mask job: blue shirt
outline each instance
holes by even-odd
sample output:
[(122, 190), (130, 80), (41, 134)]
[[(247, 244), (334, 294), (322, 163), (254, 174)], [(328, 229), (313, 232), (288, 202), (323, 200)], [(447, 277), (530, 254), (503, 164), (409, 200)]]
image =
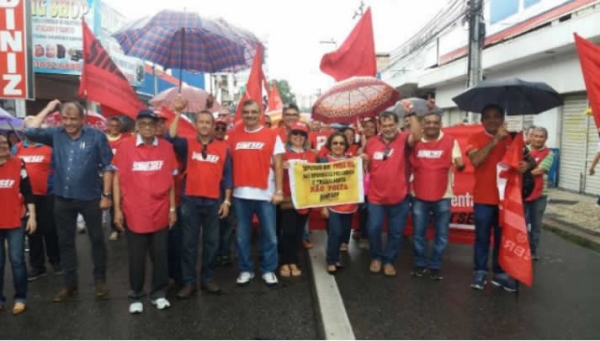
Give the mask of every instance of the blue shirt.
[[(45, 195), (52, 195), (53, 193), (53, 186), (54, 182), (53, 180), (54, 176), (53, 172), (50, 172), (47, 182), (47, 194)], [(40, 143), (35, 143), (32, 145), (29, 141), (28, 139), (24, 139), (23, 143), (23, 147), (28, 149), (31, 145), (33, 148), (44, 146)], [(11, 155), (15, 156), (17, 152), (17, 145), (14, 145), (11, 149)], [(51, 169), (53, 169), (53, 163), (51, 159)]]
[[(185, 169), (187, 166), (188, 143), (187, 139), (178, 137), (172, 138), (168, 133), (164, 138), (173, 144), (174, 150), (177, 155), (182, 162)], [(227, 150), (222, 177), (220, 184), (222, 195), (223, 196), (226, 189), (233, 189), (233, 175), (232, 162), (229, 150)], [(215, 199), (200, 197), (202, 198), (189, 197), (185, 196), (189, 199), (197, 201), (198, 205), (212, 205), (220, 201)], [(184, 187), (185, 185), (185, 179), (184, 181)]]
[(53, 148), (52, 159), (52, 166), (54, 170), (54, 195), (68, 199), (84, 201), (99, 200), (102, 194), (102, 184), (100, 173), (113, 171), (111, 164), (113, 155), (106, 136), (101, 131), (84, 125), (78, 138), (72, 139), (63, 128), (25, 128), (25, 136), (32, 141), (44, 144)]

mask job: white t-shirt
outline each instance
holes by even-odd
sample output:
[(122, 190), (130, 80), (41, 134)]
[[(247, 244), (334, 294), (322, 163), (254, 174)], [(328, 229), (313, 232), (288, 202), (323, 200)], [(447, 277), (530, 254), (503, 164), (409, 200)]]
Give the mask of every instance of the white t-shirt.
[[(253, 187), (241, 186), (243, 187), (235, 187), (233, 191), (233, 197), (243, 199), (251, 200), (255, 200), (270, 201), (272, 198), (276, 190), (275, 178), (275, 174), (272, 166), (269, 172), (268, 184), (268, 188), (264, 189)], [(285, 153), (285, 146), (280, 137), (277, 136), (274, 148), (273, 155), (271, 159), (271, 167), (274, 163), (274, 155), (280, 155)], [(251, 132), (246, 130), (247, 133), (255, 133), (259, 131), (265, 127), (261, 127), (260, 129)]]

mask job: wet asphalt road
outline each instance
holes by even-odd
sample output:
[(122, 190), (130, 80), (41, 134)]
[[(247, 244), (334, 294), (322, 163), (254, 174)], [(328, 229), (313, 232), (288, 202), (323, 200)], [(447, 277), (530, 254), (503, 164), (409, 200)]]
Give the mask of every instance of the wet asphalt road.
[[(344, 256), (346, 267), (336, 278), (356, 339), (600, 339), (600, 254), (577, 246), (545, 230), (540, 251), (541, 260), (534, 265), (534, 288), (522, 287), (518, 297), (489, 285), (484, 292), (470, 290), (472, 250), (469, 246), (451, 245), (446, 254), (443, 266), (444, 280), (440, 282), (410, 276), (411, 260), (410, 240), (405, 240), (397, 267), (398, 275), (394, 278), (368, 274), (368, 251), (358, 250), (353, 241), (350, 253)], [(301, 279), (282, 281), (277, 288), (267, 288), (258, 277), (247, 287), (237, 287), (234, 282), (237, 275), (236, 267), (218, 269), (216, 276), (224, 291), (219, 297), (200, 293), (193, 299), (181, 301), (171, 297), (172, 307), (166, 311), (157, 311), (147, 302), (143, 315), (132, 316), (128, 312), (128, 292), (126, 242), (109, 243), (109, 281), (111, 292), (109, 300), (97, 301), (93, 295), (88, 240), (86, 236), (78, 236), (80, 260), (80, 297), (73, 302), (57, 304), (51, 302), (53, 295), (60, 287), (61, 278), (50, 275), (30, 284), (30, 310), (16, 318), (5, 311), (0, 314), (0, 335), (2, 339), (318, 339), (319, 317), (314, 299), (309, 265), (303, 264), (305, 274)], [(9, 269), (4, 286), (8, 298), (13, 292)]]
[(520, 286), (519, 297), (488, 284), (484, 291), (475, 291), (470, 288), (473, 252), (472, 247), (452, 244), (446, 252), (442, 270), (445, 278), (439, 283), (427, 277), (417, 278), (410, 275), (412, 256), (410, 240), (405, 240), (397, 267), (398, 275), (394, 278), (368, 274), (369, 258), (366, 251), (353, 248), (346, 259), (347, 267), (336, 279), (357, 339), (600, 339), (600, 254), (573, 244), (545, 230), (542, 236), (540, 251), (541, 260), (534, 264), (534, 288)]
[[(52, 297), (62, 284), (61, 277), (50, 274), (29, 284), (29, 310), (19, 316), (12, 316), (9, 311), (0, 312), (0, 339), (313, 339), (317, 338), (317, 320), (312, 303), (310, 273), (297, 280), (280, 281), (280, 286), (272, 288), (265, 287), (259, 275), (246, 287), (235, 286), (237, 271), (235, 266), (219, 269), (214, 275), (225, 293), (217, 296), (200, 293), (194, 298), (183, 301), (174, 298), (175, 292), (170, 292), (171, 309), (159, 312), (147, 300), (144, 305), (144, 313), (140, 315), (129, 315), (127, 293), (129, 288), (128, 279), (126, 241), (109, 242), (108, 282), (111, 292), (108, 300), (95, 300), (88, 237), (80, 234), (77, 238), (80, 267), (80, 280), (79, 297), (74, 301), (62, 303), (52, 303)], [(4, 292), (9, 300), (8, 309), (12, 304), (12, 279), (8, 269)]]

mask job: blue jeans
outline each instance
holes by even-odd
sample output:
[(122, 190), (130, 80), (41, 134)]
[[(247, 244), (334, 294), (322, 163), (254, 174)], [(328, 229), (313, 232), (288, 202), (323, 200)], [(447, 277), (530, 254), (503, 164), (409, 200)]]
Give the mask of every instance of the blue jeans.
[(190, 284), (194, 285), (196, 282), (197, 258), (200, 233), (202, 229), (202, 264), (200, 278), (201, 283), (209, 282), (213, 280), (212, 272), (215, 266), (215, 262), (219, 246), (219, 217), (218, 215), (219, 205), (216, 203), (204, 206), (199, 198), (191, 198), (183, 196), (181, 210), (183, 219), (182, 242), (182, 279), (184, 284)]
[(525, 202), (526, 218), (528, 224), (530, 224), (530, 229), (528, 230), (531, 252), (533, 255), (537, 254), (541, 232), (542, 226), (543, 215), (544, 215), (547, 203), (547, 196), (544, 195), (537, 199), (533, 201), (529, 202)]
[(426, 243), (426, 232), (431, 218), (433, 218), (435, 235), (429, 267), (430, 269), (441, 270), (441, 264), (442, 256), (448, 242), (450, 218), (451, 218), (451, 204), (450, 199), (443, 199), (433, 202), (422, 201), (414, 197), (412, 208), (413, 216), (413, 248), (415, 260), (414, 261), (416, 267), (427, 267), (427, 263), (425, 255)]
[[(393, 264), (397, 258), (409, 211), (409, 196), (398, 204), (386, 205), (380, 205), (369, 202), (368, 215), (369, 245), (370, 254), (372, 260), (381, 260), (383, 264)], [(387, 244), (384, 251), (382, 243), (382, 237), (383, 223), (386, 215), (388, 219), (388, 225)]]
[(475, 233), (474, 258), (474, 271), (487, 273), (488, 269), (488, 260), (491, 234), (493, 228), (494, 237), (493, 260), (492, 259), (494, 274), (500, 274), (504, 273), (498, 262), (499, 249), (501, 240), (502, 233), (499, 224), (499, 208), (497, 205), (475, 204), (474, 207)]
[(278, 257), (276, 227), (276, 216), (275, 205), (268, 201), (234, 198), (234, 204), (237, 220), (237, 236), (236, 240), (238, 256), (238, 267), (241, 272), (251, 272), (255, 269), (250, 252), (252, 231), (253, 226), (252, 220), (255, 213), (258, 217), (259, 223), (260, 253), (261, 270), (262, 274), (275, 272), (278, 265)]
[(234, 228), (235, 221), (235, 217), (234, 208), (230, 207), (228, 216), (223, 219), (220, 219), (219, 224), (219, 229), (220, 237), (218, 256), (221, 257), (232, 257), (232, 236)]
[(349, 241), (346, 239), (350, 232), (353, 214), (343, 214), (334, 212), (329, 209), (328, 230), (328, 236), (326, 256), (327, 265), (334, 265), (340, 261), (340, 248), (342, 243), (346, 243)]
[(14, 299), (15, 303), (26, 303), (28, 283), (27, 278), (27, 269), (25, 261), (24, 243), (25, 241), (25, 229), (20, 227), (19, 228), (9, 229), (0, 229), (0, 305), (4, 305), (6, 301), (3, 290), (4, 286), (4, 272), (6, 252), (5, 247), (5, 241), (8, 245), (8, 254), (12, 270), (15, 293)]

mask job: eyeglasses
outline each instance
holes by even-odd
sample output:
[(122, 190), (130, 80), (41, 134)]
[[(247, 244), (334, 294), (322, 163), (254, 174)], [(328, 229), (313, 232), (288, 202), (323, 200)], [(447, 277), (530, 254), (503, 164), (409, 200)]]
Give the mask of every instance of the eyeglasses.
[(291, 134), (293, 136), (300, 136), (304, 137), (305, 135), (305, 133), (300, 131), (292, 131)]
[(215, 126), (215, 131), (226, 131), (227, 129), (226, 127), (222, 126), (217, 126), (216, 128)]
[(333, 145), (347, 146), (346, 145), (346, 143), (345, 142), (335, 141), (331, 143), (333, 147)]
[(387, 147), (386, 147), (384, 151), (383, 157), (383, 161), (387, 160), (390, 155), (391, 151), (391, 148)]
[(260, 111), (256, 110), (244, 110), (243, 109), (242, 114), (260, 114)]
[(208, 144), (202, 144), (201, 157), (202, 155), (203, 160), (206, 160), (207, 156), (207, 152)]

